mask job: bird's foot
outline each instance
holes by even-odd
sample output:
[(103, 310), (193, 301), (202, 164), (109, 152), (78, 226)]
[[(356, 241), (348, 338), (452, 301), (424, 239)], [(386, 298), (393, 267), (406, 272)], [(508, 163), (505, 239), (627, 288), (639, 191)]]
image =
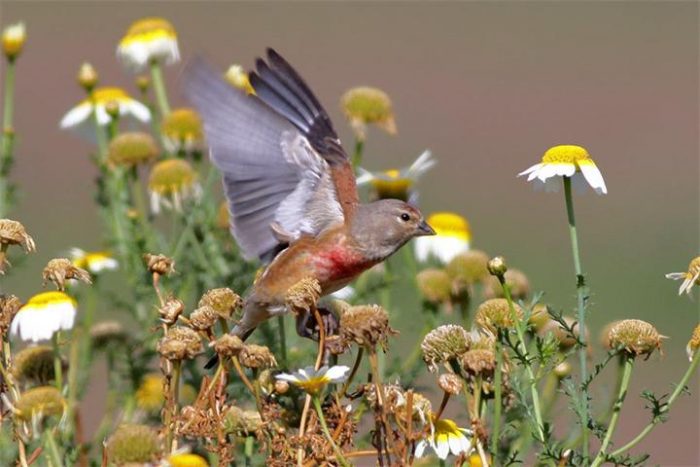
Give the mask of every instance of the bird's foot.
[[(296, 326), (298, 334), (302, 337), (317, 341), (319, 340), (319, 327), (316, 319), (313, 313), (306, 311), (308, 312), (296, 314)], [(339, 320), (328, 308), (318, 307), (317, 309), (324, 327), (326, 336), (334, 335), (338, 333), (339, 325)]]

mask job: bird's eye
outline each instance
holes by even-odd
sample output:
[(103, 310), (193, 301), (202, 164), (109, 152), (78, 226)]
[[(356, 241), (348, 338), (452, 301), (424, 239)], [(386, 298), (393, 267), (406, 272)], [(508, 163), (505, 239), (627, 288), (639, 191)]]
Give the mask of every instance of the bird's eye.
[(403, 213), (400, 215), (400, 219), (405, 222), (408, 222), (410, 219), (410, 215), (407, 213)]

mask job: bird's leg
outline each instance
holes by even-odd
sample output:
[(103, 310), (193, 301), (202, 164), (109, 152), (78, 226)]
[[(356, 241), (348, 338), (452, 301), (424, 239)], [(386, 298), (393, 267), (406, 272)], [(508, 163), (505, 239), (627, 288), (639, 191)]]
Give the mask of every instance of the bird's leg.
[[(315, 318), (312, 313), (307, 311), (296, 315), (296, 328), (299, 336), (315, 341), (319, 341), (319, 329)], [(325, 329), (325, 334), (327, 337), (338, 333), (339, 325), (339, 320), (329, 309), (321, 307), (317, 307), (319, 313)]]

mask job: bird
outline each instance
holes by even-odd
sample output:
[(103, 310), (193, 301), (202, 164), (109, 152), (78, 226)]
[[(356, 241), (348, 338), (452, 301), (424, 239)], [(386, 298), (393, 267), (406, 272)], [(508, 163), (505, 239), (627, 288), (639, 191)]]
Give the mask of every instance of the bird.
[(231, 332), (244, 341), (262, 321), (286, 312), (285, 297), (289, 288), (306, 278), (318, 280), (323, 297), (346, 286), (364, 271), (385, 260), (414, 237), (436, 234), (417, 207), (401, 200), (385, 199), (369, 203), (359, 202), (354, 170), (326, 111), (299, 73), (275, 49), (267, 48), (266, 59), (258, 58), (249, 78), (255, 93), (249, 94), (232, 86), (200, 57), (193, 59), (184, 71), (184, 93), (201, 116), (212, 162), (222, 174), (224, 191), (230, 215), (230, 228), (245, 260), (261, 260), (265, 268), (244, 299), (242, 316)]

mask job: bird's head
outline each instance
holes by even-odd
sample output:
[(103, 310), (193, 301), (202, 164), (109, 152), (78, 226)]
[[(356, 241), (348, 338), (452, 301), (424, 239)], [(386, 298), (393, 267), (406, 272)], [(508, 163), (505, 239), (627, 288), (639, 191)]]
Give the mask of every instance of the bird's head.
[(414, 237), (429, 235), (435, 235), (434, 229), (426, 222), (424, 217), (417, 208), (403, 201), (394, 199), (384, 199), (372, 203), (360, 205), (351, 225), (353, 237), (366, 252), (377, 259), (383, 259), (389, 256)]

